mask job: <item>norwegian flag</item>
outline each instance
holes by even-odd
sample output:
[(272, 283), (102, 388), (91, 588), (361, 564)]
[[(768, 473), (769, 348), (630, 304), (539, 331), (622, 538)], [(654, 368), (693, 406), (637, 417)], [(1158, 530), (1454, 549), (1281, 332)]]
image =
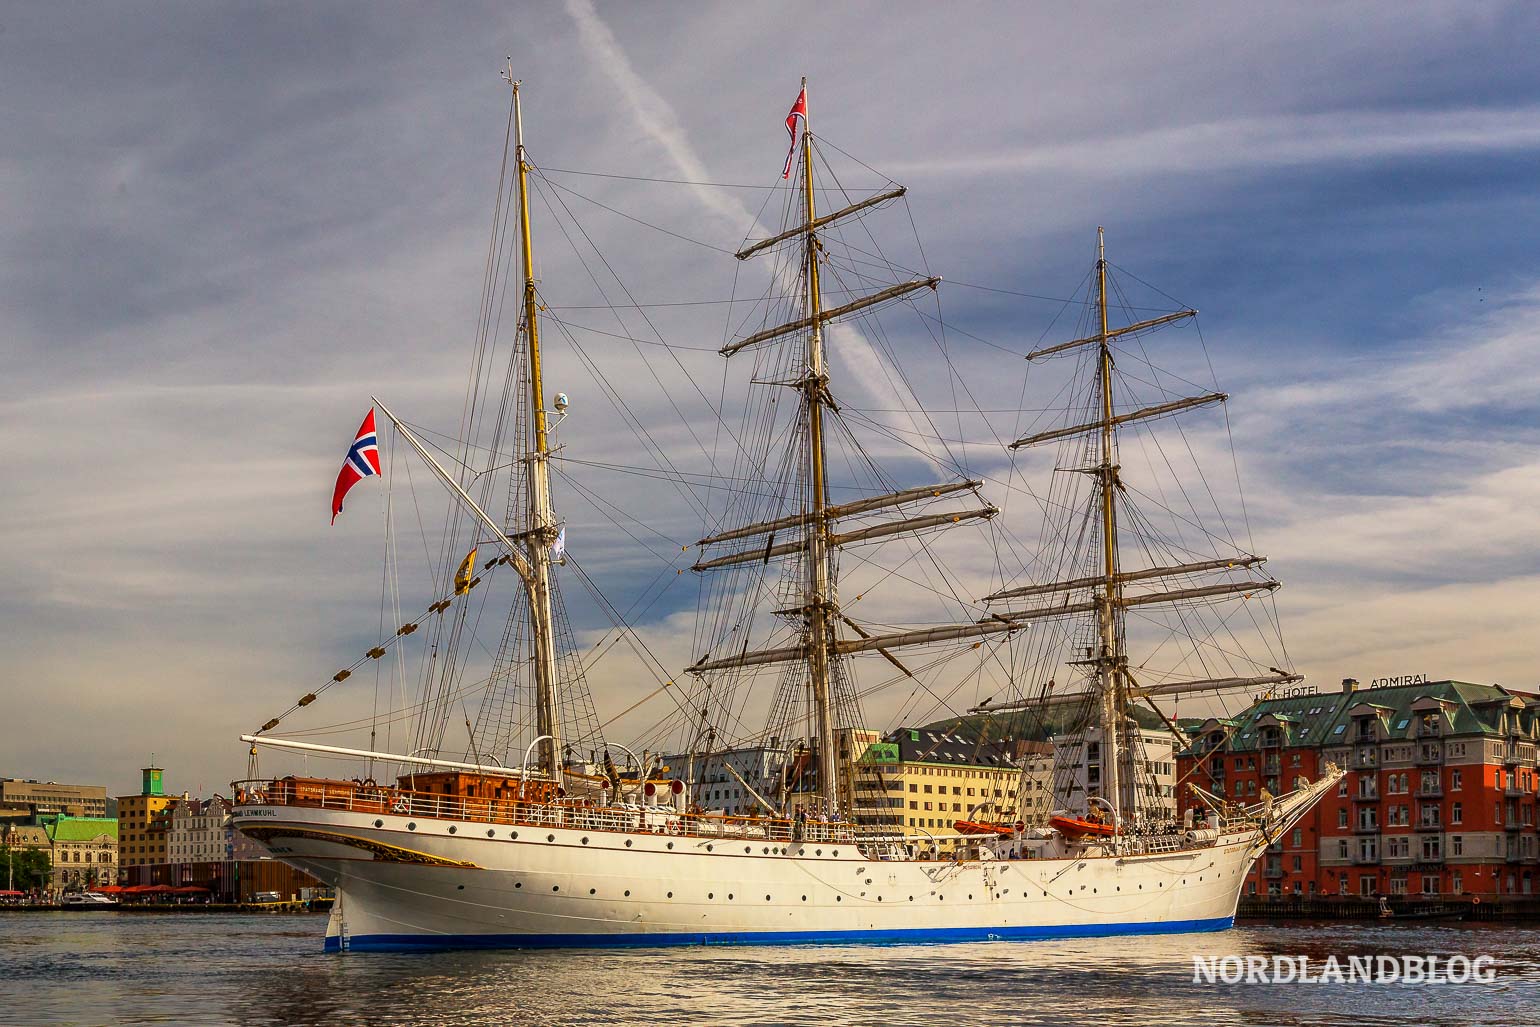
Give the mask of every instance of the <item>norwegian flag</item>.
[(359, 428), (358, 433), (349, 450), (336, 482), (332, 504), (332, 524), (341, 511), (344, 496), (362, 478), (380, 475), (380, 469), (374, 411), (372, 406)]
[(783, 171), (783, 179), (789, 179), (796, 151), (798, 126), (799, 118), (805, 133), (805, 128), (807, 112), (806, 91), (804, 86), (786, 118), (786, 125), (791, 142)]

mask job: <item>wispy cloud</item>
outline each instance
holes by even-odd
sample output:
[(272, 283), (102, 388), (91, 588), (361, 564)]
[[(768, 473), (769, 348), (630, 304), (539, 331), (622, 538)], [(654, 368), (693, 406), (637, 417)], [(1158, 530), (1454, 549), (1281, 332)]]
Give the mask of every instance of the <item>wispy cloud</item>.
[(1437, 111), (1367, 111), (1363, 110), (1224, 119), (1047, 142), (1006, 150), (928, 156), (922, 161), (904, 161), (888, 164), (894, 174), (1018, 175), (1026, 173), (1120, 176), (1129, 174), (1217, 172), (1429, 157), (1470, 157), (1540, 149), (1540, 107), (1527, 106), (1498, 110), (1479, 108)]

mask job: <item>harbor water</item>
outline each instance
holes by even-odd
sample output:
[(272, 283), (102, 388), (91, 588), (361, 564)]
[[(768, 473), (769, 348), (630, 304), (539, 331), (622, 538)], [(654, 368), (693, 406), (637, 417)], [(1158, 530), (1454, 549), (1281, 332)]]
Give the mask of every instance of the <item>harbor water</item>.
[[(1474, 1027), (1540, 1024), (1540, 929), (1510, 924), (1336, 922), (1251, 924), (1211, 934), (954, 945), (747, 947), (323, 955), (321, 916), (179, 915), (103, 911), (0, 915), (0, 1023), (15, 1025), (223, 1024), (240, 1025), (672, 1024), (1053, 1025), (1377, 1025), (1456, 1025)], [(1458, 955), (1493, 958), (1493, 983), (1194, 983), (1194, 956), (1305, 956), (1310, 957)]]

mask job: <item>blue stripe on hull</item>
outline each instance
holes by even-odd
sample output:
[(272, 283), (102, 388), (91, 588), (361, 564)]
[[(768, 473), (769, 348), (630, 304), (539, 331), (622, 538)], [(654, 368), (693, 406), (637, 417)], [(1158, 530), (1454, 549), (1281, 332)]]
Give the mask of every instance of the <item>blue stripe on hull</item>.
[[(652, 947), (686, 945), (832, 944), (889, 944), (966, 942), (1002, 940), (1038, 940), (1140, 934), (1188, 933), (1224, 930), (1233, 926), (1233, 916), (1208, 919), (1141, 923), (912, 929), (699, 933), (656, 933), (524, 935), (520, 934), (458, 935), (381, 934), (350, 937), (349, 951), (418, 951), (479, 948), (571, 948)], [(325, 939), (326, 952), (340, 952), (340, 940), (333, 936)]]

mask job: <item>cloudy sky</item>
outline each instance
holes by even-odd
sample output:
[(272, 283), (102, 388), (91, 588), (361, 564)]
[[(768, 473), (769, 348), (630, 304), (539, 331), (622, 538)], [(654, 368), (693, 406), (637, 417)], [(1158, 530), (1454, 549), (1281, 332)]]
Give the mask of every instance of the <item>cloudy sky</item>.
[[(0, 774), (96, 782), (127, 792), (152, 751), (174, 789), (211, 790), (243, 771), (239, 733), (255, 727), (367, 647), (380, 621), (382, 490), (362, 485), (334, 528), (326, 506), (341, 454), (373, 394), (422, 424), (453, 431), (469, 363), (507, 107), (505, 54), (525, 83), (530, 153), (544, 168), (771, 186), (784, 153), (783, 118), (801, 75), (811, 76), (815, 132), (907, 187), (925, 263), (951, 281), (1063, 298), (1083, 279), (1103, 224), (1115, 263), (1201, 311), (1202, 341), (1224, 391), (1257, 548), (1270, 557), (1289, 655), (1317, 684), (1406, 672), (1537, 687), (1540, 494), (1540, 61), (1540, 11), (1527, 4), (998, 6), (917, 4), (609, 5), (570, 0), (565, 5), (13, 5), (0, 14), (0, 297), (5, 313), (0, 372)], [(711, 301), (731, 295), (736, 262), (711, 249), (740, 242), (764, 193), (554, 175), (578, 219), (641, 302)], [(625, 609), (700, 529), (701, 514), (674, 489), (600, 484), (654, 533), (647, 553), (574, 494), (558, 495), (584, 565)], [(689, 381), (720, 382), (716, 358), (685, 349), (677, 366), (612, 337), (580, 334), (682, 467), (699, 455), (651, 376), (674, 366), (687, 422), (706, 409)], [(941, 293), (949, 324), (1017, 352), (1053, 335), (1060, 305), (955, 285)], [(578, 361), (553, 343), (551, 384), (575, 398), (562, 441), (571, 454), (643, 454)], [(990, 404), (1021, 397), (1021, 360), (954, 334), (958, 365)], [(639, 626), (675, 672), (689, 661), (690, 585), (653, 604)], [(550, 227), (539, 268), (548, 301), (592, 306), (596, 289)], [(681, 308), (657, 322), (672, 343), (713, 349), (727, 329), (713, 308)], [(650, 688), (619, 670), (594, 673), (601, 703)], [(594, 200), (687, 237), (687, 242), (606, 213)], [(337, 700), (337, 719), (373, 696), (364, 684)], [(858, 389), (874, 369), (840, 356)], [(604, 626), (575, 609), (580, 634)]]

